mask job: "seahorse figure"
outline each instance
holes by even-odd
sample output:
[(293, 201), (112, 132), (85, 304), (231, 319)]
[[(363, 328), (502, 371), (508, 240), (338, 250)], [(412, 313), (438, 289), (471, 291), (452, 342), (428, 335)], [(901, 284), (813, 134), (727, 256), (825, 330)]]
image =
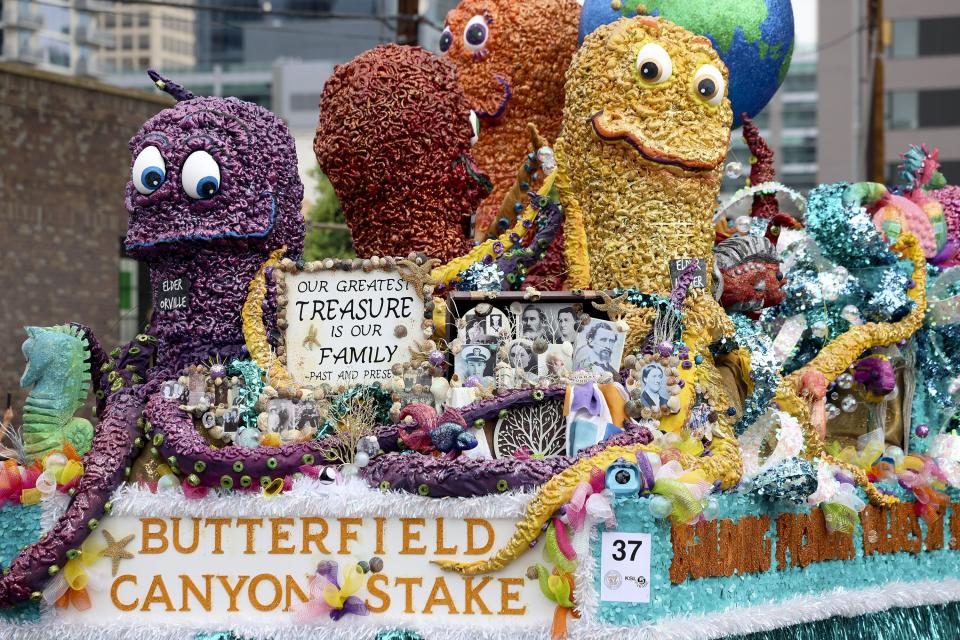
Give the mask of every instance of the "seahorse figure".
[(22, 387), (33, 386), (24, 407), (22, 432), (25, 456), (28, 462), (42, 458), (50, 452), (63, 449), (65, 442), (69, 442), (79, 455), (85, 455), (90, 449), (93, 438), (93, 427), (88, 420), (74, 415), (86, 400), (90, 390), (91, 377), (89, 344), (79, 329), (69, 326), (56, 326), (47, 328), (25, 327), (28, 337), (21, 349), (28, 362), (20, 383)]

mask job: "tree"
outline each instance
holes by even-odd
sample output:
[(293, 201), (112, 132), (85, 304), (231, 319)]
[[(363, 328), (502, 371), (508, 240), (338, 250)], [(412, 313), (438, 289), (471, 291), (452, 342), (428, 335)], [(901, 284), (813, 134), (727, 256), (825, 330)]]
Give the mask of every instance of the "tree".
[(309, 172), (317, 181), (317, 200), (304, 211), (307, 229), (304, 252), (304, 258), (307, 262), (329, 258), (348, 258), (355, 257), (350, 234), (338, 199), (331, 182), (317, 166)]

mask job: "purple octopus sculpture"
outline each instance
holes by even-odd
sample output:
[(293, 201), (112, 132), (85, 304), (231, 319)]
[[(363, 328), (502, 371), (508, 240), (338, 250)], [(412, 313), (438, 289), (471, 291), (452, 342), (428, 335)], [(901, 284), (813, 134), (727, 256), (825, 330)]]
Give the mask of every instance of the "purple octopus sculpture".
[[(110, 511), (109, 497), (130, 473), (132, 463), (151, 435), (154, 447), (171, 440), (178, 447), (166, 457), (181, 473), (193, 473), (207, 465), (224, 464), (235, 452), (210, 448), (194, 430), (188, 416), (159, 392), (162, 381), (176, 378), (185, 366), (212, 358), (228, 359), (245, 356), (240, 312), (250, 283), (271, 252), (286, 247), (287, 255), (296, 258), (302, 253), (304, 225), (300, 210), (303, 188), (297, 173), (294, 141), (281, 119), (259, 106), (232, 98), (200, 97), (150, 71), (156, 84), (179, 101), (150, 119), (131, 140), (132, 176), (126, 190), (126, 204), (130, 217), (125, 249), (149, 265), (155, 308), (149, 328), (133, 342), (107, 355), (88, 329), (81, 327), (91, 345), (93, 369), (101, 374), (95, 385), (99, 419), (91, 451), (82, 459), (85, 470), (62, 517), (40, 541), (23, 549), (0, 578), (0, 608), (40, 597), (43, 586), (78, 550), (104, 514)], [(302, 453), (283, 448), (246, 450), (249, 474), (272, 469), (278, 459), (301, 464)], [(157, 429), (150, 429), (155, 416)]]

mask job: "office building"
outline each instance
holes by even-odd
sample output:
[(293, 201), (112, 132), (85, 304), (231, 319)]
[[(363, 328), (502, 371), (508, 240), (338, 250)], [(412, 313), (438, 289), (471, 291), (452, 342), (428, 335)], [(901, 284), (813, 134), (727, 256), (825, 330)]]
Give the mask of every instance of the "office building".
[(141, 71), (147, 68), (155, 68), (170, 72), (174, 70), (194, 68), (196, 61), (196, 13), (193, 9), (173, 7), (164, 5), (112, 3), (110, 10), (99, 14), (101, 30), (108, 44), (100, 53), (100, 68), (106, 75), (118, 71)]
[[(884, 0), (885, 17), (889, 22), (889, 40), (884, 67), (885, 103), (885, 142), (884, 159), (888, 180), (894, 177), (901, 156), (911, 144), (925, 144), (931, 148), (939, 148), (943, 172), (949, 181), (960, 181), (960, 37), (960, 3), (955, 0)], [(868, 62), (863, 26), (866, 20), (865, 3), (821, 0), (819, 22), (821, 41), (828, 44), (821, 52), (818, 91), (820, 98), (820, 180), (861, 180), (867, 177), (866, 155), (872, 67)]]
[(98, 12), (108, 5), (97, 0), (44, 0), (43, 4), (29, 0), (0, 0), (2, 11), (0, 23), (0, 60), (27, 64), (42, 70), (77, 75), (97, 75), (96, 57), (98, 53), (105, 45), (105, 41), (98, 29), (97, 20)]

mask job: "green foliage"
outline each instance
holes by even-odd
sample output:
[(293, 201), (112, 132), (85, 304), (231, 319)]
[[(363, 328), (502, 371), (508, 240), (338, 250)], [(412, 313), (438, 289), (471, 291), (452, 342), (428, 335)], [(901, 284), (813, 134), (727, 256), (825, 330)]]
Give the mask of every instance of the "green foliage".
[[(320, 170), (318, 166), (311, 170), (311, 175), (317, 179), (317, 199), (305, 213), (307, 229), (304, 252), (304, 260), (313, 261), (329, 258), (351, 258), (355, 256), (349, 231), (345, 225), (345, 219), (338, 198), (330, 181)], [(344, 225), (342, 228), (332, 228), (325, 225)]]

